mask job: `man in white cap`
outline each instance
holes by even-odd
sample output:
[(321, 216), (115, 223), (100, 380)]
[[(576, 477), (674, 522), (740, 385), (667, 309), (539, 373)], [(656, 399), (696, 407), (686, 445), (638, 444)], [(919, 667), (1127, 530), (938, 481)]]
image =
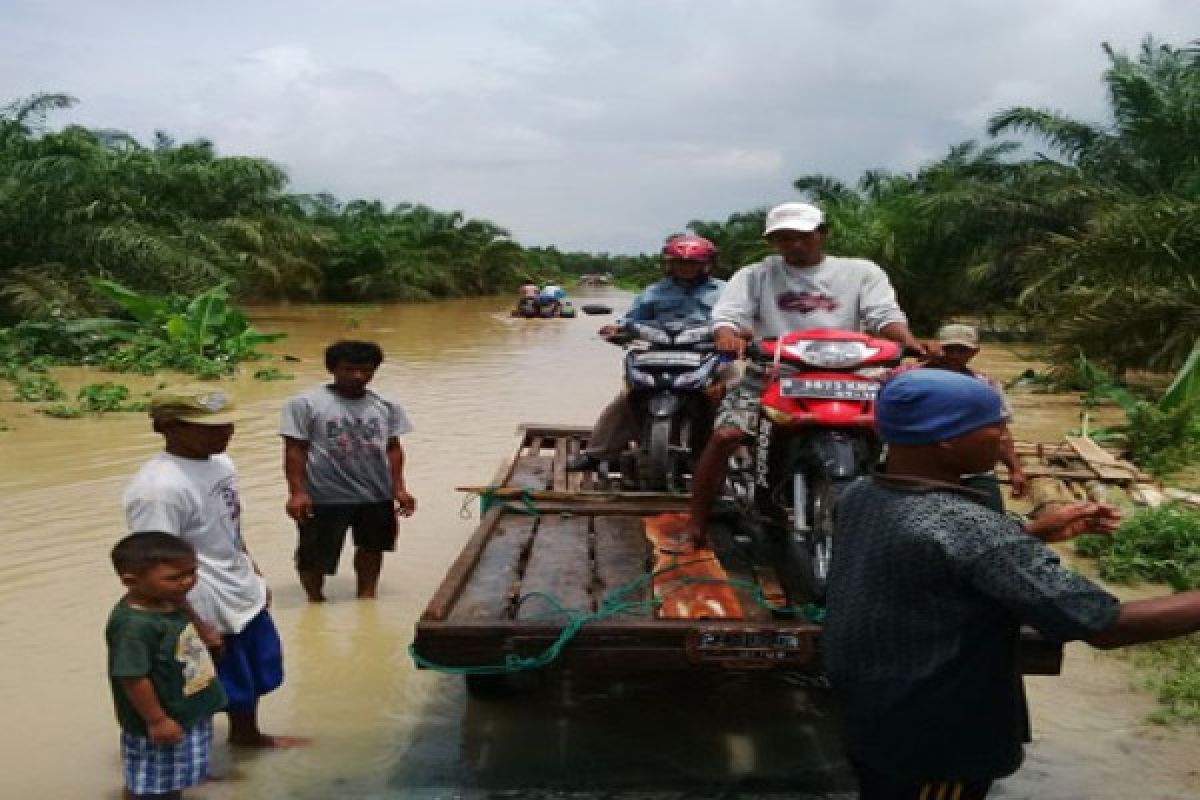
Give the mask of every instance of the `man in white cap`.
[[(808, 328), (864, 330), (925, 354), (929, 349), (913, 337), (886, 273), (877, 264), (865, 259), (826, 255), (823, 248), (829, 231), (822, 210), (808, 203), (790, 202), (773, 207), (767, 214), (764, 236), (778, 253), (735, 272), (713, 310), (716, 350), (741, 357), (748, 337), (769, 338)], [(689, 521), (681, 537), (703, 545), (709, 515), (724, 479), (729, 456), (750, 440), (757, 425), (759, 400), (764, 384), (762, 370), (748, 364), (744, 379), (726, 395), (716, 419), (716, 428), (701, 457), (694, 476)], [(688, 542), (680, 541), (682, 551), (688, 549)]]

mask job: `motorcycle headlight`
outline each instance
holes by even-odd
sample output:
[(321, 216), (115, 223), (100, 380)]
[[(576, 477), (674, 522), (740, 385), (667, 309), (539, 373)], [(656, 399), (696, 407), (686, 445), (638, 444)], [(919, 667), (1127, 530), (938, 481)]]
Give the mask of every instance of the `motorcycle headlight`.
[(675, 339), (676, 343), (682, 345), (695, 344), (712, 340), (712, 332), (710, 327), (706, 326), (699, 326), (686, 329), (677, 335)]
[(879, 352), (878, 348), (869, 347), (860, 342), (852, 341), (822, 340), (799, 340), (784, 347), (784, 353), (793, 358), (815, 367), (843, 368), (855, 366), (870, 358)]
[(635, 367), (627, 367), (627, 372), (628, 376), (636, 385), (653, 387), (655, 384), (655, 378), (651, 374), (639, 369)]
[(657, 344), (671, 344), (671, 338), (666, 332), (659, 328), (639, 323), (633, 323), (632, 327), (634, 332), (637, 337), (645, 341)]
[(701, 383), (711, 371), (711, 364), (707, 363), (696, 369), (682, 373), (674, 377), (672, 385), (676, 388), (680, 388)]

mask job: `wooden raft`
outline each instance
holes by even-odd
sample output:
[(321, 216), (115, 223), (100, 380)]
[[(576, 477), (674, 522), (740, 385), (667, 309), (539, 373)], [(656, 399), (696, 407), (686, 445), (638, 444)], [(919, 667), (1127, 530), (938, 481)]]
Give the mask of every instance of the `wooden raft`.
[[(1016, 452), (1029, 483), (1031, 505), (1035, 508), (1064, 503), (1091, 500), (1099, 502), (1126, 503), (1155, 507), (1171, 499), (1200, 505), (1200, 495), (1173, 489), (1164, 489), (1154, 478), (1112, 452), (1105, 449), (1088, 437), (1067, 435), (1061, 443), (1051, 444), (1016, 441)], [(999, 479), (1009, 481), (1007, 472), (1002, 465), (998, 468)]]
[[(519, 430), (515, 455), (501, 466), (488, 487), (466, 487), (466, 491), (490, 491), (496, 504), (484, 515), (417, 622), (414, 647), (424, 660), (449, 667), (502, 665), (509, 656), (534, 657), (553, 644), (568, 621), (558, 606), (591, 615), (618, 601), (623, 613), (598, 618), (581, 627), (555, 666), (614, 675), (631, 672), (712, 669), (786, 669), (822, 679), (818, 652), (820, 627), (799, 617), (774, 613), (757, 600), (757, 593), (775, 608), (790, 605), (773, 570), (748, 563), (743, 549), (734, 545), (732, 531), (718, 520), (709, 531), (721, 572), (736, 584), (722, 587), (735, 601), (718, 605), (739, 608), (738, 616), (674, 618), (652, 615), (650, 574), (663, 564), (644, 534), (647, 520), (679, 517), (689, 499), (684, 495), (626, 492), (592, 474), (567, 474), (565, 461), (587, 444), (588, 428), (524, 424)], [(1028, 674), (1057, 674), (1061, 666), (1061, 647), (1027, 636), (1022, 645), (1022, 669)], [(522, 500), (530, 501), (539, 513), (530, 515)], [(616, 598), (612, 593), (622, 586), (628, 590)]]

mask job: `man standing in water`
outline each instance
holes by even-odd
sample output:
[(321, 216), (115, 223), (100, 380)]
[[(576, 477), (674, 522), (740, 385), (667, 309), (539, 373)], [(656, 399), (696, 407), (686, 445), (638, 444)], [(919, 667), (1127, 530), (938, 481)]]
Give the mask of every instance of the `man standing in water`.
[(246, 549), (240, 526), (241, 510), (235, 467), (225, 451), (234, 432), (234, 423), (244, 418), (225, 391), (209, 384), (162, 389), (151, 398), (153, 429), (164, 437), (164, 451), (151, 458), (134, 476), (123, 495), (128, 531), (160, 531), (181, 537), (196, 550), (198, 581), (187, 597), (187, 611), (204, 642), (218, 654), (217, 674), (228, 698), (229, 740), (232, 745), (251, 747), (288, 747), (308, 743), (304, 738), (266, 735), (259, 728), (257, 714), (258, 699), (283, 684), (283, 663), (280, 639), (269, 612), (269, 589)]
[[(741, 357), (748, 337), (768, 338), (807, 328), (864, 329), (923, 353), (927, 348), (913, 337), (885, 272), (869, 260), (825, 255), (824, 244), (829, 232), (821, 209), (809, 204), (792, 202), (773, 207), (767, 214), (764, 236), (778, 253), (735, 272), (712, 312), (716, 350)], [(748, 364), (743, 378), (725, 397), (717, 414), (714, 432), (703, 452), (694, 477), (689, 521), (681, 533), (680, 550), (707, 543), (706, 528), (711, 510), (725, 477), (728, 460), (738, 448), (750, 442), (755, 431), (765, 376), (760, 366)]]
[(296, 563), (299, 578), (310, 602), (324, 602), (324, 576), (335, 574), (347, 531), (352, 528), (355, 547), (354, 566), (357, 578), (357, 597), (361, 599), (376, 597), (384, 552), (394, 550), (397, 533), (396, 513), (410, 517), (417, 505), (404, 480), (404, 452), (398, 437), (413, 429), (403, 408), (366, 388), (384, 358), (380, 347), (373, 342), (339, 341), (327, 348), (324, 362), (334, 381), (289, 399), (282, 412), (280, 432), (284, 439), (284, 469), (289, 491), (286, 511), (297, 523), (299, 534)]

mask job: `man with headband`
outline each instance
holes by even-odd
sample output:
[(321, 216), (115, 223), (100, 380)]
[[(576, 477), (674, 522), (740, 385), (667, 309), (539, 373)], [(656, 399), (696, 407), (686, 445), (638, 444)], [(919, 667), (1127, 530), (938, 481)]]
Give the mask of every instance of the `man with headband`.
[(993, 781), (1013, 773), (1021, 764), (1029, 724), (1016, 658), (1020, 625), (1030, 625), (1051, 641), (1083, 640), (1102, 649), (1174, 637), (1200, 630), (1200, 590), (1124, 604), (1089, 580), (1064, 568), (1046, 542), (1066, 541), (1086, 531), (1111, 533), (1120, 518), (1114, 508), (1092, 502), (1056, 507), (1025, 525), (986, 506), (984, 496), (959, 484), (960, 476), (991, 470), (1001, 451), (1005, 415), (1000, 396), (982, 382), (948, 370), (907, 370), (883, 384), (876, 405), (876, 424), (888, 447), (886, 470), (850, 485), (837, 505), (834, 553), (827, 596), (828, 620), (823, 633), (826, 665), (841, 710), (848, 751), (859, 780), (862, 800), (904, 800), (928, 797), (985, 798)]

